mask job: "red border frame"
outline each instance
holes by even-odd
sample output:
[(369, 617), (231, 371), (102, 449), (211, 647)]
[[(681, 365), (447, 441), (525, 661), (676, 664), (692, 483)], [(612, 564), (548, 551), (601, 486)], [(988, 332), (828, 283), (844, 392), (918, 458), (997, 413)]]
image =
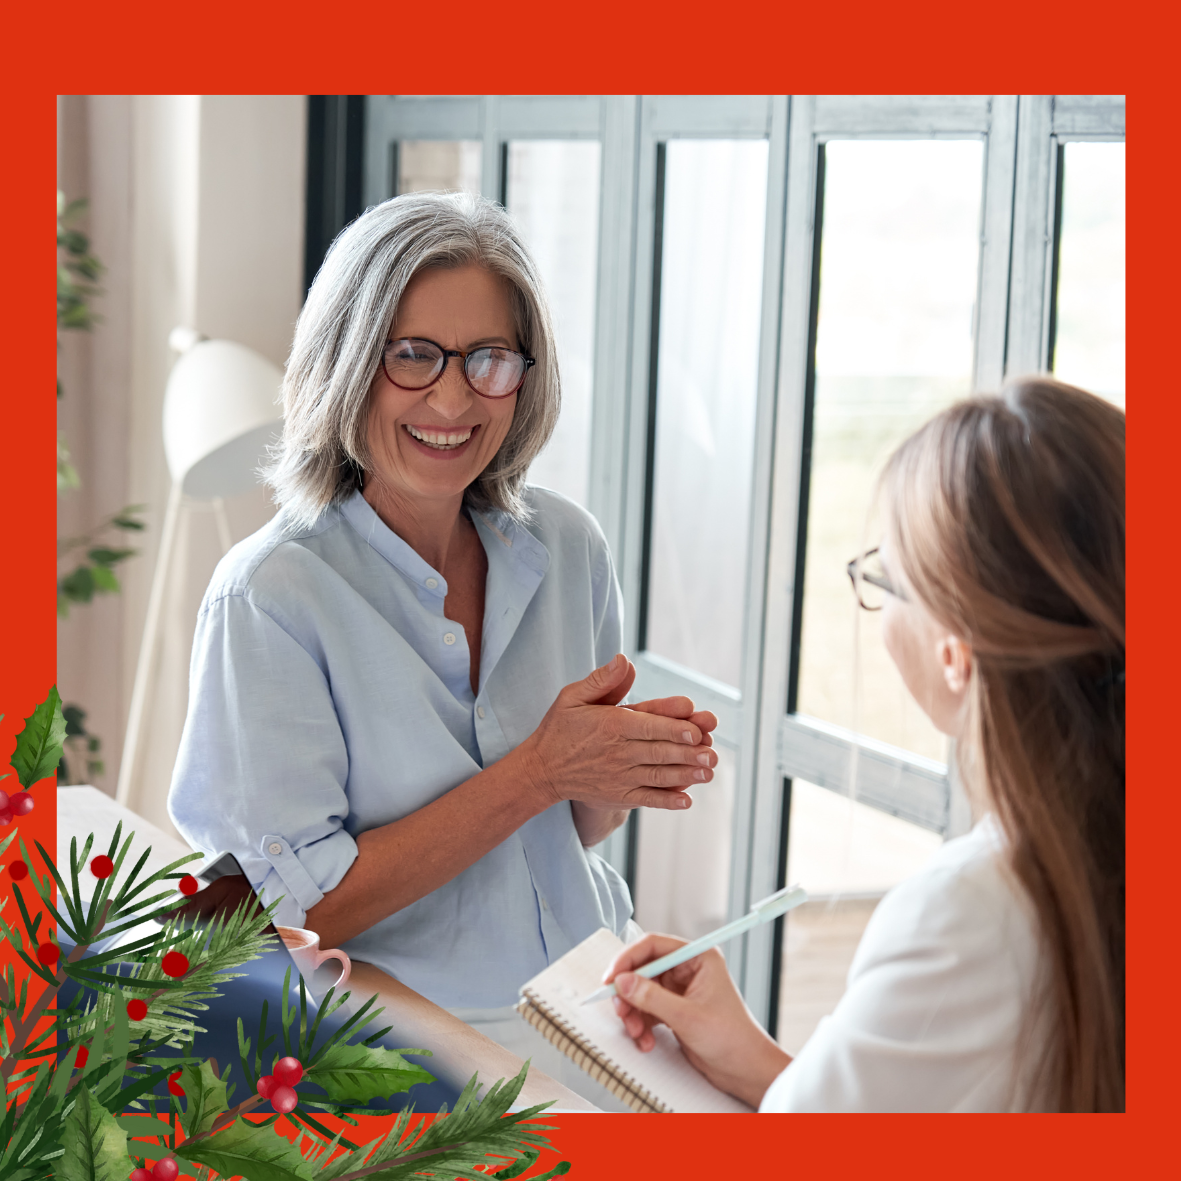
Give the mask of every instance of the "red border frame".
[[(1126, 92), (1130, 76), (1144, 85), (1130, 96), (1133, 147), (1128, 170), (1129, 384), (1133, 388), (1129, 501), (1129, 627), (1133, 650), (1129, 739), (1128, 1116), (1103, 1120), (993, 1119), (989, 1128), (929, 1117), (862, 1117), (847, 1129), (802, 1118), (563, 1116), (555, 1139), (579, 1177), (676, 1177), (785, 1176), (818, 1166), (829, 1176), (925, 1177), (949, 1170), (964, 1176), (1131, 1173), (1143, 1161), (1176, 1159), (1163, 1140), (1173, 1104), (1177, 979), (1171, 880), (1178, 807), (1168, 755), (1175, 690), (1167, 679), (1176, 593), (1169, 569), (1169, 474), (1177, 425), (1176, 398), (1164, 371), (1173, 338), (1177, 153), (1167, 79), (1177, 30), (1146, 4), (1045, 6), (1004, 2), (987, 6), (845, 4), (794, 12), (785, 4), (626, 3), (604, 0), (593, 7), (512, 3), (489, 10), (465, 0), (445, 8), (446, 51), (413, 65), (397, 60), (398, 39), (419, 46), (439, 31), (439, 14), (390, 5), (319, 6), (218, 0), (196, 9), (167, 10), (155, 3), (22, 7), (6, 16), (2, 212), (7, 266), (0, 297), (6, 358), (0, 408), (0, 500), (9, 523), (0, 586), (0, 758), (6, 758), (21, 721), (55, 678), (52, 332), (47, 313), (56, 91), (388, 91), (435, 91), (624, 92)], [(472, 31), (505, 44), (502, 54), (467, 53)], [(52, 811), (44, 789), (29, 829), (44, 829)], [(371, 52), (375, 39), (391, 50), (384, 58)], [(1149, 661), (1148, 634), (1161, 656)]]

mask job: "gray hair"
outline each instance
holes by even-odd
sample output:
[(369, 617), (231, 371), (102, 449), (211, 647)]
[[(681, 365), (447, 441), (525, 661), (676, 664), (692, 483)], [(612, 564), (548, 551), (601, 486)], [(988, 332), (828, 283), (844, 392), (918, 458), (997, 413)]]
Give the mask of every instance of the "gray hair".
[(495, 202), (466, 193), (416, 193), (399, 196), (370, 209), (337, 236), (310, 290), (297, 324), (283, 385), (285, 419), (282, 437), (264, 473), (277, 501), (295, 525), (310, 525), (328, 504), (345, 499), (359, 484), (361, 475), (370, 465), (367, 432), (369, 394), (399, 302), (410, 280), (425, 267), (477, 264), (509, 281), (520, 348), (536, 360), (520, 390), (510, 431), (487, 467), (465, 491), (464, 504), (479, 510), (498, 509), (521, 521), (529, 515), (521, 493), (529, 465), (548, 441), (559, 415), (560, 387), (552, 321), (538, 270), (509, 214)]

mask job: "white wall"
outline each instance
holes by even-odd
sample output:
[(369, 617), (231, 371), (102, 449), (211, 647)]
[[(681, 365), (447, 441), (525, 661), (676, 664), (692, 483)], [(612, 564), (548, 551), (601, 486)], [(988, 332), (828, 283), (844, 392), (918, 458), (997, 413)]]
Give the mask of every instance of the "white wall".
[[(92, 248), (108, 267), (98, 309), (106, 319), (89, 340), (71, 340), (63, 358), (66, 387), (62, 418), (85, 486), (63, 502), (63, 525), (76, 532), (129, 502), (148, 505), (142, 556), (121, 567), (123, 595), (74, 609), (59, 633), (59, 682), (64, 698), (88, 709), (91, 728), (103, 738), (107, 767), (98, 785), (113, 792), (154, 563), (169, 487), (160, 429), (164, 387), (174, 358), (167, 335), (178, 324), (249, 345), (282, 366), (302, 299), (306, 123), (305, 96), (183, 96), (68, 96), (61, 101), (60, 176), (68, 196), (89, 196)], [(199, 506), (182, 520), (166, 607), (156, 693), (148, 704), (145, 745), (128, 804), (169, 831), (164, 803), (187, 703), (187, 666), (197, 606), (221, 551), (211, 513)], [(235, 541), (257, 529), (273, 511), (261, 488), (225, 505)]]

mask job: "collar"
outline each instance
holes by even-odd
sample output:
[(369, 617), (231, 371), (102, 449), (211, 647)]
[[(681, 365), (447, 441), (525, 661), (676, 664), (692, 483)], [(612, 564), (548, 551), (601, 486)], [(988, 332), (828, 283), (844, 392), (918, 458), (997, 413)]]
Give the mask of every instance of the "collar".
[[(432, 567), (404, 540), (386, 525), (360, 491), (356, 491), (340, 505), (340, 514), (372, 548), (410, 580), (425, 589), (427, 579), (434, 579), (440, 584), (437, 592), (446, 595), (446, 584), (441, 574)], [(505, 513), (496, 511), (480, 512), (472, 510), (471, 517), (491, 560), (496, 556), (508, 559), (508, 564), (523, 567), (524, 580), (535, 586), (549, 566), (550, 556), (547, 548), (531, 533)]]

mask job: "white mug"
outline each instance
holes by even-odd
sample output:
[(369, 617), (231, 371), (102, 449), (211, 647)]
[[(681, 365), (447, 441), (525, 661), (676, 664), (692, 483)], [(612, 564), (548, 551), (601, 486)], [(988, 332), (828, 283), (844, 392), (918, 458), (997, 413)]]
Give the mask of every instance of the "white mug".
[[(276, 926), (279, 937), (290, 954), (305, 983), (316, 993), (325, 993), (329, 987), (338, 988), (347, 982), (351, 971), (351, 962), (347, 954), (338, 949), (320, 950), (318, 934), (310, 930), (283, 926)], [(332, 973), (318, 973), (318, 969), (328, 960), (337, 960), (341, 967), (339, 977), (333, 982), (327, 982), (326, 977)]]

